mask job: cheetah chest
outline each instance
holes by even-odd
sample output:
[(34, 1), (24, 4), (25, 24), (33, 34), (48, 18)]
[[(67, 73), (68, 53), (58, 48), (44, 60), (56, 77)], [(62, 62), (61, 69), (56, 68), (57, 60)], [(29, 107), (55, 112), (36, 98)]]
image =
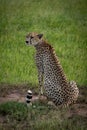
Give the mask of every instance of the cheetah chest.
[(55, 63), (55, 60), (54, 62), (51, 56), (51, 55), (46, 56), (48, 55), (44, 56), (43, 64), (44, 66), (44, 86), (46, 93), (49, 98), (53, 99), (54, 102), (55, 100), (58, 104), (59, 101), (59, 105), (63, 100), (62, 91), (61, 86), (60, 79), (61, 81), (60, 75), (61, 74), (59, 74), (57, 69), (58, 69)]

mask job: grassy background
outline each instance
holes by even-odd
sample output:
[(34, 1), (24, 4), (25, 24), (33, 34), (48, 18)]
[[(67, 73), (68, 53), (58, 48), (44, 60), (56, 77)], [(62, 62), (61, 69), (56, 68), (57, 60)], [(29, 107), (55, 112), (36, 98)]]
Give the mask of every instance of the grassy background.
[(34, 31), (38, 32), (43, 33), (46, 40), (54, 47), (56, 52), (59, 57), (60, 60), (68, 79), (70, 80), (74, 80), (80, 85), (87, 85), (87, 31), (87, 0), (52, 0), (54, 1), (46, 0), (0, 0), (0, 83), (19, 84), (25, 83), (30, 83), (35, 86), (38, 82), (37, 77), (37, 72), (34, 60), (34, 55), (35, 51), (33, 47), (27, 47), (25, 44), (25, 37), (28, 32), (34, 32)]

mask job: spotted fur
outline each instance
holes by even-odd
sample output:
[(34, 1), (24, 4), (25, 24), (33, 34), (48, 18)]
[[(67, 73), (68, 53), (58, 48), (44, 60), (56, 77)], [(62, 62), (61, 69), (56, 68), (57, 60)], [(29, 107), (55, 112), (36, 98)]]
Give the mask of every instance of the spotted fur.
[(29, 45), (33, 45), (36, 49), (36, 63), (38, 71), (38, 75), (39, 85), (41, 90), (41, 94), (42, 92), (43, 94), (42, 89), (44, 87), (47, 97), (55, 103), (55, 105), (60, 105), (62, 104), (67, 105), (71, 104), (71, 103), (76, 101), (79, 93), (79, 91), (75, 82), (74, 81), (68, 82), (58, 58), (55, 53), (54, 48), (50, 45), (44, 40), (43, 41), (42, 36), (44, 35), (35, 33), (31, 33), (27, 35), (26, 39), (26, 43)]

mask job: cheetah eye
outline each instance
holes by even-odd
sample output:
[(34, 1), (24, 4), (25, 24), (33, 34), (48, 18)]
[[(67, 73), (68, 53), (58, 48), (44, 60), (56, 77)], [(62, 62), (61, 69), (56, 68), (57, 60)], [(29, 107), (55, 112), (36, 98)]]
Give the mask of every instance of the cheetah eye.
[(31, 39), (35, 37), (31, 36), (30, 39), (31, 37)]
[(29, 36), (26, 36), (26, 38), (29, 38)]

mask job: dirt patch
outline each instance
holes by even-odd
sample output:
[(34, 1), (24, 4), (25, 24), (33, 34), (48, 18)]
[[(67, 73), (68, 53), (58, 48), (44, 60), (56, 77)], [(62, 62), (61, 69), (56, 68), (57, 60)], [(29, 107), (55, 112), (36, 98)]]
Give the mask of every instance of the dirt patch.
[(73, 104), (73, 105), (66, 114), (67, 114), (67, 117), (70, 118), (70, 117), (78, 115), (78, 116), (87, 117), (87, 104), (83, 103), (83, 104), (78, 103), (80, 104)]
[[(81, 89), (80, 87), (80, 93), (77, 103), (72, 105), (69, 109), (66, 114), (67, 117), (69, 118), (75, 115), (79, 115), (85, 117), (87, 117), (87, 88), (86, 87), (82, 87)], [(5, 102), (10, 101), (25, 102), (26, 100), (26, 94), (27, 90), (26, 93), (24, 90), (24, 92), (17, 89), (13, 89), (13, 90), (8, 91), (10, 92), (5, 93), (5, 95), (0, 97), (0, 103), (1, 103)], [(38, 95), (34, 93), (33, 96), (32, 101), (38, 100)], [(44, 95), (43, 97), (42, 97), (44, 101), (46, 98)], [(0, 118), (0, 121), (3, 120), (1, 116)]]
[(25, 100), (25, 96), (17, 91), (16, 90), (12, 92), (11, 93), (4, 96), (5, 97), (0, 97), (0, 103), (6, 102), (9, 101), (13, 101), (24, 102)]

